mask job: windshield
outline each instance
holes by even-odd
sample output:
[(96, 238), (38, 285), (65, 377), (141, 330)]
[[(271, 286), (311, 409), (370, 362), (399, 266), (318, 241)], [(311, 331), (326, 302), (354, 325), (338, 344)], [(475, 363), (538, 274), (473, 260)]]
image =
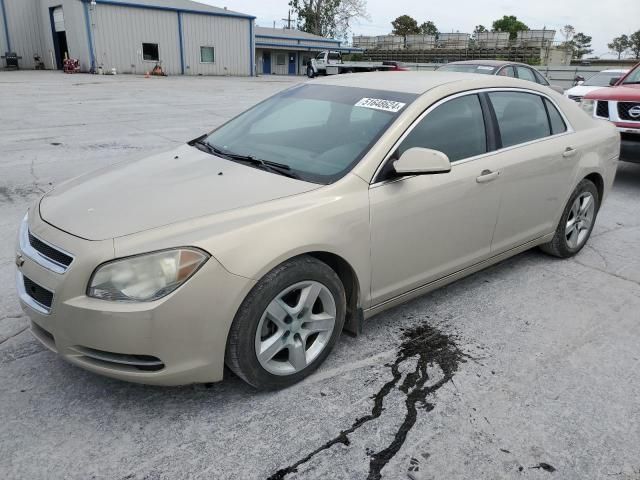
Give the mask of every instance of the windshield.
[(206, 142), (219, 150), (237, 155), (248, 156), (268, 162), (276, 162), (289, 168), (298, 178), (317, 183), (328, 184), (342, 177), (357, 163), (404, 108), (415, 99), (417, 95), (395, 92), (324, 85), (301, 85), (277, 94), (230, 121), (206, 137)]
[(601, 72), (586, 80), (583, 84), (585, 86), (591, 86), (606, 87), (610, 86), (610, 80), (613, 78), (619, 78), (624, 75), (624, 72)]
[(640, 84), (640, 66), (637, 66), (624, 80), (621, 84)]
[(450, 64), (439, 68), (438, 71), (447, 71), (467, 73), (473, 73), (490, 74), (490, 75), (495, 73), (496, 67), (484, 65), (468, 64)]

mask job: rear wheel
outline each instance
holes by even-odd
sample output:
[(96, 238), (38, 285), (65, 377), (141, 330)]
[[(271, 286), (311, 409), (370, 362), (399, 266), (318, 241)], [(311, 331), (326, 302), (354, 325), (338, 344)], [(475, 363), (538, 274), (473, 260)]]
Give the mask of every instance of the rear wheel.
[(598, 191), (595, 185), (589, 180), (584, 179), (577, 186), (567, 204), (553, 238), (549, 243), (541, 245), (541, 249), (547, 253), (562, 258), (567, 258), (573, 256), (583, 248), (591, 234), (599, 208), (600, 202)]
[(302, 256), (284, 263), (270, 272), (257, 284), (244, 301), (232, 325), (227, 342), (226, 362), (230, 369), (249, 384), (259, 389), (275, 389), (292, 385), (312, 373), (326, 358), (337, 341), (344, 323), (346, 304), (344, 288), (337, 274), (327, 265), (312, 257)]

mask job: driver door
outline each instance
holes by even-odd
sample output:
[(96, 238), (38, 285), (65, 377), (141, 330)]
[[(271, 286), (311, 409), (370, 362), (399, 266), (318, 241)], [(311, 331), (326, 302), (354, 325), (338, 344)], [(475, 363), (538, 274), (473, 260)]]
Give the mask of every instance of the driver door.
[(482, 155), (491, 149), (486, 137), (484, 117), (479, 98), (475, 93), (446, 100), (414, 124), (390, 159), (398, 158), (406, 150), (413, 147), (423, 147), (445, 152), (452, 163), (452, 171), (442, 174), (420, 175), (377, 181), (370, 187), (372, 286), (372, 306), (388, 300), (488, 258), (499, 209), (501, 179), (492, 155)]

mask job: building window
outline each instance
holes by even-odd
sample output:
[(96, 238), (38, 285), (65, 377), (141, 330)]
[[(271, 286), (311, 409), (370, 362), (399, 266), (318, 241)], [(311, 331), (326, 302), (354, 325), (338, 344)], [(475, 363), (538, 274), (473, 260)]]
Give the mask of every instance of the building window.
[(215, 59), (214, 51), (214, 47), (202, 46), (200, 47), (201, 63), (214, 63)]
[(157, 43), (143, 43), (142, 47), (143, 61), (159, 61), (159, 47)]
[(285, 65), (286, 63), (286, 57), (284, 53), (280, 54), (281, 53), (277, 54), (277, 65)]

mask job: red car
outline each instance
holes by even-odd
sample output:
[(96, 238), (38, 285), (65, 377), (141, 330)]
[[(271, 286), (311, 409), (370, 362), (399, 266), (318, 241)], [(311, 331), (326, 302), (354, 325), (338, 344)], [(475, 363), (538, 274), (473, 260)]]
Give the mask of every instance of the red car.
[(588, 113), (595, 117), (609, 120), (615, 124), (622, 137), (620, 159), (626, 161), (640, 163), (640, 62), (634, 68), (621, 78), (610, 80), (614, 88), (605, 88), (591, 92), (585, 96), (581, 103), (581, 107)]

